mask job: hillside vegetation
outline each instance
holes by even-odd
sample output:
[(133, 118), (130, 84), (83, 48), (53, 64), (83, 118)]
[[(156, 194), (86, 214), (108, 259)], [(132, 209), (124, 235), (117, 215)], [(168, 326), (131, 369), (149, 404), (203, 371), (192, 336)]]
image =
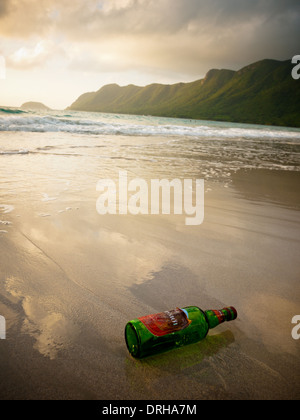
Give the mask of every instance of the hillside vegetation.
[(180, 83), (172, 85), (152, 84), (143, 88), (133, 85), (121, 87), (116, 84), (106, 85), (96, 92), (86, 93), (79, 97), (68, 109), (83, 111), (134, 114), (198, 119), (285, 126), (300, 127), (300, 80), (294, 80), (291, 75), (293, 66), (290, 61), (263, 60), (248, 66), (238, 71), (226, 70), (210, 70), (205, 78), (191, 83)]

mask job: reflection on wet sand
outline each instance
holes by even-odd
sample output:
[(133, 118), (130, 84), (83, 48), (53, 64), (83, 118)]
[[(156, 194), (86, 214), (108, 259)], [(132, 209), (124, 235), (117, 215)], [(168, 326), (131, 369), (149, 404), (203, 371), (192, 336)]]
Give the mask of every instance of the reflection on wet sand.
[[(0, 169), (0, 232), (0, 252), (0, 313), (7, 319), (7, 340), (1, 340), (0, 363), (0, 397), (17, 398), (169, 399), (234, 398), (291, 398), (299, 396), (299, 345), (291, 337), (291, 319), (298, 312), (299, 294), (299, 173), (291, 170), (298, 167), (298, 133), (294, 148), (287, 154), (290, 171), (238, 170), (246, 166), (267, 168), (282, 165), (287, 158), (278, 155), (277, 162), (269, 162), (277, 155), (271, 147), (270, 135), (261, 145), (257, 129), (253, 140), (239, 139), (167, 137), (98, 136), (66, 136), (61, 133), (21, 133), (2, 136), (1, 147), (8, 148), (7, 139), (16, 143), (17, 150), (27, 147), (31, 152), (25, 155), (2, 155)], [(100, 216), (96, 211), (98, 179), (115, 178), (122, 169), (144, 179), (205, 178), (205, 219), (202, 226), (188, 227), (177, 216)], [(205, 310), (232, 305), (238, 309), (239, 317), (235, 324), (220, 329), (199, 344), (139, 362), (130, 357), (124, 341), (124, 329), (127, 321), (136, 317), (195, 304)], [(279, 140), (286, 149), (285, 139)]]
[[(147, 399), (147, 387), (152, 386), (149, 384), (158, 383), (160, 380), (167, 381), (166, 388), (172, 387), (178, 391), (181, 386), (182, 395), (193, 395), (196, 388), (199, 394), (199, 387), (188, 390), (184, 389), (187, 385), (188, 379), (191, 381), (188, 386), (191, 387), (197, 383), (199, 384), (211, 375), (212, 371), (219, 372), (217, 366), (213, 366), (213, 360), (218, 355), (218, 363), (224, 364), (225, 363), (221, 354), (223, 350), (229, 353), (230, 349), (226, 350), (234, 341), (234, 336), (231, 331), (227, 330), (220, 334), (209, 336), (202, 342), (188, 346), (153, 357), (141, 360), (137, 360), (130, 357), (126, 359), (125, 366), (130, 388), (134, 391), (144, 392)], [(177, 382), (176, 377), (180, 378)], [(199, 395), (201, 398), (201, 390)]]
[(24, 318), (22, 328), (22, 333), (28, 334), (34, 338), (35, 342), (34, 346), (42, 355), (52, 359), (56, 358), (60, 349), (65, 348), (73, 341), (79, 333), (79, 329), (72, 321), (67, 319), (62, 313), (54, 312), (51, 304), (51, 300), (45, 296), (26, 296), (24, 289), (24, 283), (20, 279), (13, 277), (9, 277), (6, 282), (6, 290), (16, 301), (22, 305)]
[(294, 172), (279, 170), (270, 171), (263, 169), (251, 169), (245, 170), (241, 169), (232, 175), (232, 185), (241, 196), (248, 200), (256, 202), (267, 202), (277, 204), (289, 208), (300, 209), (300, 195), (299, 191), (300, 179), (300, 172)]

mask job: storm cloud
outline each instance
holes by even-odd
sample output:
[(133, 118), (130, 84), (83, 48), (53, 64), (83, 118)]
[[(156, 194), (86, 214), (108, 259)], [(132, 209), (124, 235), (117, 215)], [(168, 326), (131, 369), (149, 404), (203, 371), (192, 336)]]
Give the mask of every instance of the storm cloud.
[(138, 0), (72, 0), (72, 2), (68, 0), (0, 0), (0, 14), (1, 20), (0, 33), (13, 36), (21, 33), (25, 35), (40, 33), (41, 29), (47, 31), (53, 29), (61, 31), (67, 35), (85, 40), (91, 37), (98, 37), (103, 35), (136, 34), (168, 34), (188, 31), (191, 27), (201, 33), (207, 30), (211, 35), (216, 31), (233, 26), (245, 24), (263, 24), (274, 23), (274, 37), (277, 38), (280, 30), (278, 23), (289, 24), (291, 33), (299, 34), (300, 5), (298, 0)]
[[(62, 37), (68, 50), (67, 43), (78, 45), (82, 45), (86, 54), (90, 55), (89, 67), (101, 68), (101, 60), (106, 63), (105, 68), (109, 67), (109, 60), (115, 67), (118, 56), (121, 61), (120, 67), (134, 65), (160, 67), (165, 68), (176, 65), (183, 73), (189, 70), (195, 74), (200, 68), (218, 64), (238, 66), (242, 63), (265, 58), (285, 59), (299, 52), (300, 26), (300, 1), (294, 0), (119, 0), (0, 0), (0, 34), (5, 37), (23, 37), (27, 38), (39, 36), (43, 39), (53, 36)], [(74, 65), (84, 65), (80, 60), (82, 52), (78, 46), (78, 57), (73, 55)]]
[[(134, 74), (138, 75), (139, 81), (160, 82), (191, 81), (202, 77), (212, 68), (226, 68), (236, 70), (253, 62), (267, 58), (282, 60), (287, 60), (300, 53), (300, 0), (71, 0), (0, 0), (0, 52), (7, 57), (7, 65), (15, 69), (43, 68), (47, 71), (47, 63), (64, 71), (81, 74), (86, 73), (103, 76), (101, 80), (110, 80), (135, 83)], [(111, 77), (118, 74), (119, 79)]]

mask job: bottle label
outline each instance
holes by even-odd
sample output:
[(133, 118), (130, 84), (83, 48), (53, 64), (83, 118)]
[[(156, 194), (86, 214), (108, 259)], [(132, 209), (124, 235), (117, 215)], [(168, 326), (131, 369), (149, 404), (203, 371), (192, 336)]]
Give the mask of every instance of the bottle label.
[(226, 317), (224, 313), (220, 310), (212, 310), (212, 311), (216, 317), (217, 317), (220, 324), (226, 321)]
[(177, 308), (174, 310), (168, 311), (161, 313), (147, 316), (139, 318), (139, 319), (153, 335), (160, 337), (175, 332), (182, 330), (186, 328), (190, 325), (192, 321), (188, 319), (188, 315), (186, 311)]

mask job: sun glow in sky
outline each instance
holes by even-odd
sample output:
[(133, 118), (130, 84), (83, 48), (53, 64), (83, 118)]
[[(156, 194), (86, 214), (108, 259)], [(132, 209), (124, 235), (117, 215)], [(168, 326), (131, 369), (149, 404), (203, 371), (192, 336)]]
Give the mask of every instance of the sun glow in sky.
[(172, 83), (193, 81), (201, 78), (212, 68), (227, 68), (235, 70), (266, 57), (285, 61), (300, 53), (299, 47), (300, 31), (300, 0), (101, 0), (0, 0), (0, 55), (6, 64), (6, 78), (0, 78), (0, 105), (18, 106), (27, 101), (37, 101), (55, 109), (64, 109), (85, 92), (96, 91), (102, 86), (109, 83), (145, 85), (152, 83)]

